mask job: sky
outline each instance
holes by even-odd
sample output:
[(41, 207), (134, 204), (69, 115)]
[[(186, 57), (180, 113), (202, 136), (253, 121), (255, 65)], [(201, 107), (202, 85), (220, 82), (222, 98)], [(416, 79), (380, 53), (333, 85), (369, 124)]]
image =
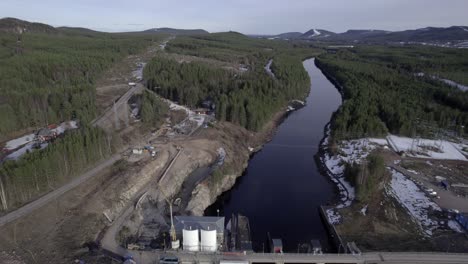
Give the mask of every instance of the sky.
[(304, 32), (313, 28), (341, 32), (351, 29), (370, 29), (397, 30), (412, 29), (430, 26), (443, 27), (454, 25), (468, 26), (468, 0), (233, 0), (137, 0), (0, 0), (0, 17), (13, 17), (35, 22), (40, 22), (56, 26), (66, 26), (83, 27), (110, 32), (135, 31), (158, 27), (189, 28), (202, 28), (211, 32), (236, 31), (246, 34), (275, 34), (295, 31)]

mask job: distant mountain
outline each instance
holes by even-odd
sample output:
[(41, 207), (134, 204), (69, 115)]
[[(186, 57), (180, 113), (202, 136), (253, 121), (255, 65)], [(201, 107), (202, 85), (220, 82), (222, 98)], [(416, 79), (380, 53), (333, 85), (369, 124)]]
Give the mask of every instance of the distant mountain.
[(349, 30), (345, 32), (344, 33), (336, 34), (333, 39), (336, 40), (336, 39), (343, 40), (347, 40), (351, 41), (356, 40), (360, 40), (374, 37), (375, 36), (381, 36), (390, 33), (389, 31), (379, 30)]
[[(46, 24), (31, 22), (26, 21), (14, 18), (2, 18), (0, 21), (0, 32), (4, 32), (13, 33), (19, 34), (27, 32), (37, 33), (56, 34), (73, 34), (84, 35), (93, 36), (91, 35), (106, 33), (92, 30), (87, 28), (75, 27), (58, 27), (56, 28)], [(142, 34), (155, 34), (162, 33), (178, 35), (191, 35), (210, 34), (206, 30), (200, 29), (185, 29), (163, 28), (155, 28), (137, 32), (125, 32), (123, 33)]]
[(451, 26), (453, 27), (443, 28), (429, 27), (413, 30), (408, 30), (396, 32), (388, 32), (384, 34), (369, 36), (363, 40), (370, 41), (375, 41), (382, 42), (380, 41), (404, 42), (424, 42), (445, 41), (468, 40), (468, 27), (464, 26)]
[[(453, 27), (443, 28), (430, 27), (412, 30), (396, 31), (395, 32), (382, 30), (351, 30), (341, 33), (336, 33), (321, 29), (312, 29), (299, 36), (299, 32), (290, 32), (277, 35), (255, 36), (272, 39), (296, 39), (312, 41), (335, 42), (353, 42), (382, 44), (389, 43), (407, 43), (438, 44), (444, 46), (453, 46), (457, 47), (461, 43), (466, 43), (468, 40), (468, 26), (451, 26)], [(447, 42), (454, 42), (449, 45), (446, 45)]]
[(101, 34), (104, 32), (101, 32), (93, 30), (87, 28), (75, 27), (57, 27), (56, 29), (61, 32), (63, 33), (84, 35), (88, 35), (92, 36), (97, 34)]
[(336, 33), (329, 31), (321, 29), (311, 29), (300, 36), (301, 39), (324, 39), (328, 38), (333, 37), (337, 34)]
[(14, 18), (9, 18), (4, 18), (0, 19), (0, 32), (4, 32), (20, 34), (26, 32), (56, 34), (54, 33), (58, 33), (57, 29), (49, 25), (44, 24), (40, 23), (35, 23), (22, 20)]
[(295, 39), (300, 37), (303, 33), (299, 32), (286, 32), (288, 33), (284, 33), (277, 35), (276, 36), (276, 37), (284, 39)]
[(162, 33), (178, 35), (194, 35), (209, 34), (209, 32), (205, 30), (201, 29), (184, 29), (164, 28), (152, 28), (154, 29), (150, 29), (140, 32), (143, 33)]

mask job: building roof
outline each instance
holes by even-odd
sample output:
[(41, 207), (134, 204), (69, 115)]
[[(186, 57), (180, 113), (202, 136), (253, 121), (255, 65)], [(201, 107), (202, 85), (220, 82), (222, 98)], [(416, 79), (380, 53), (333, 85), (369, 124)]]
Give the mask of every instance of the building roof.
[(49, 136), (53, 135), (53, 133), (50, 129), (46, 128), (41, 128), (37, 133), (38, 136)]
[(195, 229), (212, 230), (216, 229), (218, 233), (224, 233), (224, 225), (225, 217), (219, 217), (197, 216), (174, 216), (174, 225), (175, 229), (179, 232), (183, 229)]

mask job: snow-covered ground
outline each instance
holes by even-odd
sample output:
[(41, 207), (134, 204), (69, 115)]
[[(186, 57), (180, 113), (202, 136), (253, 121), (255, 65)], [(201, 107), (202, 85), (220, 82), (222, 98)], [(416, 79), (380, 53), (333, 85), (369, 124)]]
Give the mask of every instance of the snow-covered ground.
[[(35, 144), (40, 150), (48, 146), (48, 143), (44, 143), (37, 145), (35, 141), (35, 134), (29, 134), (27, 135), (7, 142), (6, 149), (10, 150), (17, 149), (5, 157), (5, 160), (18, 160), (21, 156), (25, 154), (29, 151), (29, 152), (34, 150)], [(78, 128), (78, 125), (76, 121), (68, 121), (62, 123), (55, 128), (50, 130), (59, 135), (63, 133), (68, 130)]]
[(137, 68), (137, 69), (132, 72), (132, 76), (136, 79), (138, 80), (142, 80), (143, 78), (143, 70), (147, 63), (141, 62), (140, 62), (136, 64)]
[(29, 134), (19, 138), (11, 140), (6, 143), (5, 148), (7, 150), (12, 150), (24, 145), (34, 140), (35, 136), (34, 134)]
[[(459, 89), (463, 91), (468, 91), (468, 86), (458, 83), (452, 80), (441, 78), (435, 75), (428, 75), (430, 78), (441, 81), (451, 86)], [(413, 75), (420, 77), (424, 77), (426, 74), (424, 72), (420, 72)]]
[(270, 59), (267, 64), (264, 68), (267, 73), (268, 74), (272, 77), (275, 78), (275, 76), (271, 69), (271, 66), (273, 62), (273, 59)]
[(325, 161), (327, 168), (334, 174), (339, 175), (343, 173), (345, 168), (345, 164), (354, 162), (359, 163), (368, 156), (370, 152), (380, 146), (387, 146), (388, 144), (386, 139), (372, 138), (363, 138), (361, 139), (349, 140), (343, 141), (339, 143), (339, 147), (340, 151), (337, 155), (331, 157), (327, 155)]
[(333, 209), (328, 209), (326, 210), (327, 216), (329, 220), (330, 223), (336, 225), (334, 224), (339, 224), (341, 220), (341, 216), (336, 210), (332, 208)]
[(464, 233), (464, 232), (462, 228), (457, 222), (453, 220), (449, 220), (448, 223), (448, 227), (458, 233)]
[(388, 168), (392, 175), (392, 179), (389, 188), (387, 188), (387, 193), (399, 201), (402, 206), (406, 208), (409, 213), (419, 225), (425, 234), (429, 236), (432, 235), (433, 230), (438, 227), (437, 221), (433, 220), (429, 217), (429, 211), (441, 211), (440, 207), (428, 198), (422, 190), (412, 181), (402, 174), (392, 169)]
[[(382, 138), (363, 138), (360, 139), (341, 141), (338, 147), (340, 150), (338, 154), (334, 156), (332, 156), (326, 151), (322, 159), (322, 161), (328, 169), (331, 174), (331, 179), (336, 183), (341, 195), (341, 203), (332, 209), (328, 209), (327, 212), (328, 217), (331, 223), (338, 223), (340, 218), (339, 214), (336, 209), (338, 209), (350, 206), (355, 197), (355, 190), (350, 183), (346, 181), (343, 174), (345, 169), (346, 163), (360, 163), (375, 149), (379, 147), (387, 147), (388, 143), (386, 139)], [(326, 137), (322, 142), (322, 146), (327, 151), (330, 134), (329, 125), (326, 129)], [(367, 211), (367, 206), (360, 211), (365, 215)]]
[(186, 112), (187, 114), (187, 118), (186, 120), (182, 121), (181, 123), (185, 122), (188, 119), (189, 120), (196, 123), (197, 124), (197, 128), (201, 126), (204, 122), (205, 120), (205, 116), (203, 115), (196, 114), (196, 113), (187, 107), (182, 105), (177, 104), (167, 99), (160, 97), (161, 99), (167, 103), (168, 103), (170, 110), (182, 110)]
[[(454, 143), (448, 141), (442, 140), (418, 139), (418, 140), (411, 138), (395, 136), (396, 135), (390, 135), (386, 137), (388, 141), (395, 152), (405, 152), (409, 156), (413, 157), (426, 158), (438, 159), (461, 160), (467, 160), (465, 156), (458, 150)], [(434, 150), (438, 149), (438, 151)]]

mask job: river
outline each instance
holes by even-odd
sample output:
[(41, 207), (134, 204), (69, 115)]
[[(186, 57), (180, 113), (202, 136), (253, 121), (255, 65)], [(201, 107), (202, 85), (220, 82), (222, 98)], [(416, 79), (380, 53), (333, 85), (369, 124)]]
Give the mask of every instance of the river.
[(308, 243), (312, 239), (319, 239), (326, 249), (329, 245), (327, 233), (320, 217), (318, 207), (336, 201), (338, 195), (334, 184), (325, 176), (321, 174), (313, 157), (318, 151), (319, 144), (324, 136), (324, 128), (331, 118), (333, 112), (337, 110), (341, 102), (341, 95), (335, 87), (314, 64), (314, 58), (302, 62), (311, 79), (311, 87), (306, 106), (290, 114), (279, 127), (273, 139), (252, 157), (243, 176), (238, 178), (234, 187), (218, 198), (217, 202), (206, 210), (206, 215), (216, 215), (216, 210), (220, 209), (220, 214), (226, 216), (226, 224), (232, 213), (239, 213), (249, 217), (254, 249), (262, 252), (264, 242), (267, 246), (267, 233), (269, 232), (272, 238), (281, 238), (285, 252), (296, 252), (299, 243)]

